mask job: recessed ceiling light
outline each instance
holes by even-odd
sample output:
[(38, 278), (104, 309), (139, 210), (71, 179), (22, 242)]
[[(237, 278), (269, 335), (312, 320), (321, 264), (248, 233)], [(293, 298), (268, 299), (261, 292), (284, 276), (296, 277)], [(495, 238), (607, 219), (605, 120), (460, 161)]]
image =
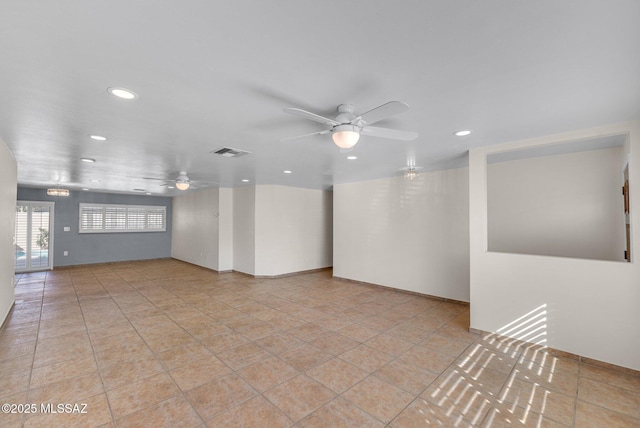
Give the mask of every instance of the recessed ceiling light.
[(291, 174), (293, 172), (289, 170), (284, 170), (283, 173), (287, 174)]
[(350, 160), (354, 160), (358, 159), (357, 156), (348, 156), (347, 159)]
[(89, 191), (89, 189), (87, 188), (82, 188), (83, 191)]
[(107, 89), (109, 93), (119, 98), (128, 100), (132, 100), (136, 98), (137, 98), (137, 94), (132, 91), (129, 90), (124, 88), (115, 87), (111, 87)]
[(90, 179), (89, 181), (94, 183), (98, 183), (102, 181), (101, 180), (95, 179)]
[(472, 132), (469, 130), (462, 130), (454, 133), (455, 136), (466, 136), (470, 134)]
[(251, 181), (248, 179), (242, 179), (241, 181), (246, 183)]
[(106, 137), (98, 135), (90, 135), (89, 137), (94, 140), (101, 141), (106, 141), (107, 139)]
[(151, 192), (147, 192), (146, 195), (151, 195), (152, 193)]
[(81, 161), (84, 162), (91, 163), (95, 163), (95, 159), (87, 158), (81, 158)]

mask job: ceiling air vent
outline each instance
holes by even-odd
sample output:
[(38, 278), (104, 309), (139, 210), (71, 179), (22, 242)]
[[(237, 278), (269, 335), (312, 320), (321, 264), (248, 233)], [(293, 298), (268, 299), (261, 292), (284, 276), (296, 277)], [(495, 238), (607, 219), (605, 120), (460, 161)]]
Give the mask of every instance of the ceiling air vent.
[(250, 154), (250, 152), (238, 149), (225, 147), (211, 152), (211, 153), (219, 155), (224, 157), (231, 158), (235, 158)]

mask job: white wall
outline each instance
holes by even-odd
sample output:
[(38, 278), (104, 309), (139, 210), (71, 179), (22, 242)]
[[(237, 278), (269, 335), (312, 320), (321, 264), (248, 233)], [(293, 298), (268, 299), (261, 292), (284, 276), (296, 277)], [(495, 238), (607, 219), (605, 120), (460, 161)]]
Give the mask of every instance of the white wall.
[(256, 206), (255, 202), (256, 190), (255, 186), (248, 186), (233, 189), (233, 270), (246, 273), (251, 275), (255, 275), (255, 251), (256, 247), (255, 226), (255, 216)]
[(13, 244), (15, 216), (15, 209), (17, 197), (17, 164), (11, 152), (2, 140), (0, 140), (0, 224), (3, 224), (0, 228), (0, 325), (4, 322), (15, 300), (14, 287), (14, 265), (15, 249)]
[(219, 223), (218, 234), (219, 239), (218, 248), (218, 271), (231, 271), (233, 268), (233, 189), (229, 188), (219, 188), (219, 212), (218, 225)]
[[(496, 146), (470, 150), (469, 191), (470, 214), (471, 328), (485, 331), (507, 333), (503, 327), (538, 308), (544, 321), (536, 326), (541, 327), (539, 339), (549, 347), (622, 366), (640, 370), (640, 312), (640, 260), (635, 254), (640, 235), (640, 168), (640, 123), (607, 126)], [(488, 153), (588, 138), (626, 133), (630, 132), (630, 191), (633, 263), (488, 252), (487, 223), (487, 174), (486, 157)], [(522, 338), (518, 331), (527, 326), (527, 317), (518, 322), (525, 325), (506, 335)]]
[(270, 185), (256, 186), (255, 245), (255, 274), (269, 276), (280, 275), (332, 266), (332, 193), (327, 191)]
[(187, 193), (173, 198), (172, 257), (219, 271), (233, 270), (259, 276), (273, 276), (332, 266), (332, 198), (330, 192), (281, 186), (261, 185), (235, 188), (210, 189)]
[(469, 248), (468, 169), (453, 169), (420, 174), (414, 180), (398, 177), (338, 185), (334, 186), (334, 276), (372, 283), (462, 301), (469, 301)]
[(171, 257), (219, 271), (219, 189), (213, 188), (187, 193), (173, 198), (172, 244)]
[(623, 261), (626, 244), (620, 176), (623, 147), (614, 147), (605, 149), (492, 163), (488, 164), (488, 242), (490, 251)]

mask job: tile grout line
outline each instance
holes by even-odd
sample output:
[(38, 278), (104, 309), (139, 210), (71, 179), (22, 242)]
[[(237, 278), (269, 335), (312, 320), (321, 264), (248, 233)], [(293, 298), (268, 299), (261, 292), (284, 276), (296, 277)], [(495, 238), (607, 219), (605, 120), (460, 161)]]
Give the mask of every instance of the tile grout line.
[[(353, 402), (346, 400), (343, 395), (360, 383), (368, 379), (372, 376), (412, 395), (411, 401), (398, 412), (385, 426), (391, 426), (393, 422), (413, 403), (427, 390), (437, 383), (439, 378), (449, 370), (456, 370), (456, 364), (459, 368), (461, 363), (460, 358), (470, 353), (473, 346), (481, 346), (485, 338), (480, 337), (467, 344), (465, 348), (455, 356), (451, 352), (443, 353), (453, 358), (449, 364), (442, 370), (437, 373), (432, 373), (437, 376), (427, 384), (416, 394), (406, 390), (404, 386), (396, 385), (396, 381), (387, 381), (380, 377), (384, 374), (378, 372), (384, 368), (399, 361), (405, 353), (415, 350), (421, 351), (423, 348), (432, 351), (442, 353), (439, 348), (427, 346), (426, 342), (431, 337), (437, 334), (443, 335), (450, 342), (463, 338), (454, 329), (459, 329), (459, 321), (456, 321), (460, 314), (450, 317), (442, 310), (435, 319), (446, 318), (446, 320), (435, 327), (426, 335), (421, 339), (416, 341), (404, 339), (404, 336), (396, 336), (391, 330), (405, 323), (418, 322), (416, 314), (409, 319), (402, 319), (400, 314), (394, 315), (393, 312), (402, 303), (389, 306), (382, 304), (377, 305), (378, 301), (365, 292), (351, 294), (348, 296), (341, 296), (338, 294), (332, 294), (325, 298), (319, 300), (314, 304), (313, 300), (316, 294), (326, 296), (333, 291), (329, 284), (319, 284), (316, 290), (309, 287), (317, 282), (321, 282), (322, 278), (309, 278), (309, 286), (305, 286), (306, 282), (300, 284), (290, 281), (274, 284), (278, 287), (263, 293), (259, 286), (266, 284), (249, 282), (246, 284), (240, 284), (239, 292), (236, 293), (233, 288), (227, 287), (230, 282), (216, 282), (215, 278), (199, 278), (198, 276), (188, 275), (188, 278), (180, 283), (176, 293), (172, 293), (162, 285), (163, 281), (159, 281), (158, 287), (166, 290), (177, 299), (179, 299), (186, 305), (185, 310), (190, 309), (211, 318), (214, 322), (231, 329), (230, 331), (243, 337), (247, 340), (247, 344), (252, 344), (258, 347), (268, 355), (266, 358), (275, 358), (287, 364), (289, 363), (280, 356), (281, 352), (276, 353), (267, 348), (267, 342), (260, 342), (260, 340), (277, 334), (294, 334), (290, 332), (299, 327), (306, 325), (311, 325), (324, 330), (325, 334), (318, 336), (309, 335), (302, 339), (298, 338), (301, 342), (298, 347), (307, 346), (316, 346), (313, 342), (326, 334), (328, 340), (330, 335), (341, 335), (355, 342), (356, 345), (337, 354), (330, 352), (330, 358), (314, 364), (303, 371), (296, 369), (296, 373), (293, 377), (304, 375), (327, 388), (333, 393), (333, 397), (319, 406), (297, 421), (293, 421), (292, 425), (297, 426), (301, 425), (301, 422), (324, 407), (334, 402), (339, 397), (357, 409), (377, 421), (384, 422), (364, 410)], [(383, 335), (390, 335), (411, 343), (411, 346), (401, 353), (396, 355), (391, 354), (387, 354), (394, 357), (381, 366), (367, 373), (364, 378), (359, 380), (344, 391), (338, 394), (322, 382), (312, 377), (309, 372), (329, 361), (336, 359), (341, 361), (345, 361), (345, 364), (353, 365), (352, 363), (341, 358), (342, 355), (354, 348), (363, 345), (384, 353), (385, 346), (389, 345), (383, 341), (376, 342), (377, 346), (367, 345), (367, 343)], [(97, 280), (105, 291), (111, 301), (126, 320), (129, 326), (142, 340), (145, 345), (151, 352), (154, 359), (160, 363), (161, 373), (169, 374), (174, 386), (178, 388), (182, 395), (181, 395), (189, 404), (190, 408), (205, 424), (210, 421), (205, 420), (195, 409), (191, 403), (186, 397), (185, 393), (170, 373), (167, 364), (159, 359), (160, 351), (150, 347), (137, 328), (133, 325), (132, 320), (135, 314), (140, 314), (142, 319), (147, 316), (142, 312), (152, 308), (130, 310), (137, 307), (137, 302), (132, 302), (130, 306), (125, 300), (119, 299), (120, 305), (116, 299), (120, 292), (116, 283), (111, 289), (107, 284), (100, 280), (98, 273), (92, 273), (91, 276), (74, 277), (73, 281), (69, 275), (69, 280), (74, 291), (75, 299), (74, 303), (80, 307), (83, 322), (84, 332), (89, 336), (89, 342), (93, 356), (93, 361), (96, 365), (104, 393), (107, 394), (104, 378), (98, 364), (96, 350), (94, 346), (96, 343), (89, 331), (89, 326), (87, 323), (87, 311), (81, 303), (80, 296), (89, 297), (89, 299), (83, 299), (82, 302), (93, 301), (93, 292), (89, 283), (87, 289), (79, 290), (77, 279), (79, 278), (81, 286), (84, 282), (83, 279), (88, 278), (92, 278)], [(222, 414), (238, 408), (248, 401), (256, 397), (260, 397), (276, 408), (282, 414), (287, 415), (285, 412), (265, 397), (265, 393), (287, 382), (290, 378), (280, 381), (263, 391), (259, 390), (251, 384), (248, 377), (246, 381), (239, 373), (246, 368), (264, 361), (264, 359), (239, 366), (233, 362), (234, 369), (217, 355), (224, 353), (237, 348), (238, 346), (233, 347), (228, 350), (217, 353), (205, 346), (202, 340), (195, 336), (190, 332), (193, 331), (201, 337), (200, 330), (197, 331), (190, 328), (194, 324), (183, 324), (182, 322), (189, 320), (188, 312), (182, 312), (182, 307), (170, 305), (156, 306), (155, 301), (164, 302), (164, 299), (157, 300), (153, 294), (148, 297), (140, 291), (145, 287), (137, 288), (132, 284), (138, 281), (151, 283), (159, 278), (139, 278), (130, 283), (122, 277), (119, 277), (138, 294), (135, 294), (145, 299), (144, 301), (150, 303), (151, 307), (159, 313), (166, 317), (191, 339), (200, 346), (204, 346), (207, 352), (219, 360), (236, 376), (248, 385), (256, 394), (242, 401), (235, 403), (231, 406), (225, 408), (211, 418), (216, 418)], [(261, 313), (262, 309), (257, 305), (262, 305), (289, 317), (303, 321), (305, 324), (290, 327), (295, 324), (287, 322), (282, 324), (274, 325), (276, 329), (267, 333), (265, 337), (261, 335), (263, 330), (252, 330), (246, 332), (250, 335), (246, 337), (243, 332), (245, 324), (238, 323), (236, 326), (239, 330), (229, 327), (226, 323), (227, 320), (234, 320), (236, 316), (230, 312), (228, 318), (224, 317), (220, 318), (215, 317), (215, 305), (210, 306), (202, 305), (198, 305), (197, 300), (199, 296), (198, 289), (204, 295), (238, 312), (238, 319), (245, 317), (250, 317), (259, 323), (266, 323), (271, 324), (271, 318), (258, 318), (254, 315)], [(32, 392), (31, 383), (34, 379), (34, 375), (35, 357), (38, 350), (48, 349), (50, 342), (45, 342), (39, 343), (38, 339), (40, 332), (49, 334), (49, 325), (43, 323), (43, 318), (46, 312), (48, 320), (53, 314), (54, 306), (44, 307), (48, 293), (53, 290), (49, 286), (56, 286), (57, 279), (46, 277), (40, 293), (36, 290), (36, 294), (40, 295), (39, 309), (36, 305), (36, 312), (33, 316), (34, 320), (37, 317), (38, 324), (35, 328), (36, 343), (34, 344), (28, 381), (27, 394)], [(582, 360), (578, 360), (577, 379), (575, 390), (573, 405), (573, 418), (571, 424), (576, 427), (578, 419), (578, 408), (579, 403), (578, 394), (580, 390), (580, 380), (587, 375), (584, 379), (623, 390), (631, 390), (630, 385), (636, 384), (620, 383), (617, 378), (606, 378), (595, 372), (589, 374), (585, 371), (588, 367), (581, 364), (585, 364)], [(506, 378), (501, 384), (497, 393), (486, 397), (490, 397), (488, 410), (478, 414), (483, 414), (482, 419), (477, 423), (487, 423), (493, 407), (501, 403), (500, 399), (511, 378), (520, 370), (519, 361), (523, 359), (527, 355), (527, 361), (532, 359), (534, 364), (537, 357), (530, 355), (526, 350), (527, 348), (519, 345), (515, 358), (515, 363), (509, 368), (508, 373), (501, 370), (499, 366), (494, 367), (503, 374)], [(476, 366), (468, 366), (466, 373), (473, 377), (474, 374), (476, 377), (481, 373), (476, 373), (476, 369), (482, 366), (485, 368), (494, 368), (493, 364), (497, 362), (497, 359), (488, 359), (488, 354), (484, 352), (493, 353), (502, 357), (500, 353), (502, 346), (500, 346), (495, 350), (488, 344), (482, 348), (487, 348), (482, 353), (478, 353), (475, 358), (470, 359), (469, 362), (475, 361)], [(341, 331), (349, 326), (356, 326), (374, 331), (375, 335), (367, 338), (363, 341), (344, 335)], [(570, 380), (567, 375), (554, 380), (557, 384), (556, 388), (552, 389), (546, 388), (547, 391), (562, 395), (566, 395), (566, 386), (570, 386)], [(339, 323), (328, 324), (326, 320), (337, 315), (343, 311), (348, 317), (349, 316), (347, 324), (340, 328), (336, 328)], [(347, 300), (351, 296), (359, 296), (358, 303), (350, 306), (346, 306), (329, 310), (331, 305), (338, 301), (341, 303)], [(235, 299), (232, 301), (228, 299), (219, 300), (215, 298), (218, 296), (224, 296), (225, 293), (218, 294), (214, 285), (220, 285), (224, 286), (225, 290), (234, 295), (229, 297)], [(111, 422), (115, 425), (115, 416), (107, 395), (107, 403), (111, 418)], [(521, 372), (528, 375), (527, 382), (543, 382), (542, 377), (538, 379), (533, 375)], [(366, 305), (366, 312), (362, 312), (358, 315), (354, 311), (361, 303)], [(318, 342), (318, 344), (324, 343), (333, 350), (342, 348), (332, 342)], [(279, 304), (277, 299), (272, 299), (269, 296), (284, 300), (292, 304), (289, 307), (285, 304)], [(458, 396), (459, 388), (454, 392), (452, 388), (447, 394), (447, 396)], [(630, 416), (630, 415), (612, 410), (607, 407), (596, 406), (608, 411), (620, 413), (625, 416)], [(443, 342), (444, 349), (453, 350), (457, 349), (454, 345), (450, 348), (447, 343)], [(161, 402), (137, 410), (140, 411), (158, 406)], [(462, 414), (459, 415), (455, 414), (451, 417), (459, 418), (461, 422), (466, 415)], [(569, 409), (570, 400), (566, 400), (563, 404), (563, 408)], [(552, 411), (550, 421), (556, 422), (556, 413)], [(458, 413), (460, 413), (461, 407), (464, 403), (455, 404)], [(561, 414), (557, 414), (557, 417), (565, 423), (570, 423), (566, 418), (560, 418)], [(539, 413), (547, 419), (547, 412), (541, 412), (539, 410), (533, 413)], [(301, 293), (300, 299), (292, 299), (296, 295), (292, 293)], [(542, 367), (546, 379), (548, 367)], [(420, 363), (415, 369), (426, 370), (421, 368), (424, 364)], [(376, 323), (375, 317), (386, 319)], [(558, 373), (563, 373), (572, 367), (565, 368), (562, 364), (563, 371)], [(160, 341), (157, 347), (159, 349), (163, 346), (163, 342)], [(181, 299), (186, 296), (190, 298), (188, 302)], [(478, 389), (479, 392), (480, 390), (485, 397), (485, 389)], [(292, 315), (287, 309), (291, 309), (296, 315)], [(242, 355), (238, 354), (237, 359), (242, 360)], [(118, 275), (118, 270), (113, 270), (114, 275)], [(246, 300), (247, 304), (241, 304), (242, 299)], [(70, 360), (76, 357), (68, 357), (64, 361)], [(53, 300), (59, 294), (52, 294)], [(525, 387), (522, 387), (522, 393), (526, 393)], [(461, 392), (458, 401), (464, 397)], [(473, 397), (466, 401), (478, 400)], [(506, 416), (515, 416), (513, 415), (502, 412)], [(511, 350), (504, 355), (512, 355)], [(493, 390), (494, 386), (489, 386), (489, 391)], [(23, 417), (23, 424), (26, 419), (28, 415)], [(231, 302), (231, 305), (225, 303), (225, 300)], [(20, 281), (16, 281), (16, 286), (19, 286)], [(389, 314), (388, 319), (382, 315)], [(123, 308), (127, 309), (127, 313), (123, 312)], [(612, 369), (602, 368), (604, 370), (610, 371)], [(106, 271), (105, 278), (110, 274)], [(463, 370), (467, 363), (462, 364)], [(100, 322), (100, 318), (96, 318), (96, 321)], [(362, 330), (361, 334), (365, 334), (365, 330)], [(505, 347), (504, 350), (509, 350), (509, 347)], [(186, 286), (183, 284), (191, 284), (191, 286)], [(467, 339), (459, 341), (464, 343)], [(265, 317), (269, 315), (265, 311)], [(360, 331), (354, 329), (354, 333)], [(627, 386), (620, 387), (619, 384)], [(27, 286), (33, 285), (30, 282)], [(405, 330), (398, 330), (399, 333)], [(424, 367), (431, 367), (430, 364)], [(444, 406), (439, 409), (446, 409)], [(174, 347), (173, 342), (170, 347)], [(494, 383), (498, 386), (498, 381)], [(177, 394), (173, 397), (181, 396)], [(536, 419), (532, 415), (532, 420)], [(508, 359), (504, 362), (509, 363)], [(128, 291), (122, 291), (124, 294)], [(33, 300), (27, 303), (33, 303)], [(57, 337), (57, 334), (51, 337)], [(148, 376), (143, 378), (147, 380)], [(475, 414), (472, 411), (470, 415)], [(392, 377), (388, 379), (396, 379)], [(484, 409), (483, 405), (480, 409)], [(354, 315), (354, 318), (349, 317)], [(305, 318), (298, 318), (302, 316)]]
[[(518, 362), (522, 356), (523, 350), (519, 349), (516, 357), (515, 358), (515, 362), (513, 366), (510, 370), (503, 384), (491, 403), (489, 404), (489, 408), (487, 412), (480, 422), (480, 426), (489, 420), (486, 419), (490, 418), (491, 410), (497, 404), (503, 404), (500, 397), (505, 388), (508, 388), (509, 380), (515, 376), (516, 368)], [(482, 336), (474, 343), (485, 340)]]
[[(464, 351), (457, 356), (453, 358), (452, 362), (443, 370), (427, 385), (417, 394), (415, 395), (414, 399), (397, 414), (389, 423), (390, 424), (416, 400), (420, 398), (432, 384), (434, 384), (444, 373), (455, 365), (458, 358), (470, 347), (477, 342), (478, 338), (475, 341), (470, 343), (465, 347)], [(438, 331), (435, 330), (433, 334), (434, 334)], [(444, 325), (439, 327), (440, 328), (447, 324), (446, 323)], [(415, 344), (415, 348), (419, 344)]]
[[(153, 348), (151, 348), (127, 315), (116, 301), (111, 297), (114, 303), (119, 309), (130, 325), (138, 335), (164, 370), (164, 372), (171, 380), (180, 393), (178, 394), (188, 403), (191, 408), (200, 419), (203, 424), (207, 424), (203, 416), (195, 409), (183, 390), (177, 383), (161, 359), (158, 358)], [(161, 403), (176, 396), (172, 396), (160, 402), (156, 403), (152, 406), (142, 408), (121, 417), (123, 418), (129, 416), (141, 411), (156, 407)], [(156, 305), (143, 295), (133, 286), (128, 281), (123, 279), (128, 285), (135, 289), (137, 293), (147, 300), (154, 308), (158, 309)], [(145, 380), (156, 375), (152, 375), (140, 380)], [(115, 420), (115, 415), (113, 415), (114, 419), (114, 425), (116, 425)], [(154, 279), (148, 278), (152, 280)]]
[[(27, 386), (27, 402), (30, 402), (31, 388), (31, 384), (32, 378), (35, 362), (35, 358), (38, 347), (40, 327), (42, 320), (46, 282), (46, 273), (45, 275), (42, 287), (42, 297), (40, 301), (40, 308), (38, 320), (38, 327), (36, 333), (36, 338), (34, 347), (32, 355), (31, 366), (29, 372), (29, 378)], [(22, 415), (22, 423), (26, 424), (28, 417), (26, 413)]]
[[(149, 301), (152, 305), (175, 323), (179, 327), (188, 334), (198, 343), (205, 347), (210, 353), (222, 363), (229, 368), (232, 374), (236, 375), (240, 379), (256, 392), (255, 395), (247, 399), (237, 403), (234, 403), (234, 406), (230, 407), (219, 413), (216, 416), (238, 407), (244, 403), (259, 396), (261, 396), (265, 399), (270, 402), (263, 394), (252, 385), (246, 382), (243, 377), (223, 360), (218, 357), (218, 353), (212, 351), (198, 338), (194, 336), (188, 331), (185, 329), (176, 321), (169, 315), (167, 315), (163, 309), (157, 307), (153, 302)], [(194, 408), (190, 401), (186, 396), (185, 393), (180, 386), (176, 383), (171, 374), (166, 368), (163, 362), (159, 360), (160, 364), (165, 368), (165, 372), (169, 375), (176, 386), (181, 392), (186, 401), (190, 404), (193, 409), (200, 417), (204, 423), (207, 423), (203, 416)], [(269, 350), (264, 348), (253, 340), (245, 336), (241, 332), (227, 326), (231, 330), (241, 335), (246, 338), (249, 342), (247, 343), (252, 343), (259, 347), (266, 352), (272, 357), (282, 360), (279, 356), (272, 354)], [(158, 360), (155, 352), (147, 343), (147, 346)], [(221, 353), (223, 353), (237, 348), (244, 345), (239, 345), (239, 346), (231, 348)], [(230, 307), (227, 303), (217, 300), (225, 305), (237, 310), (238, 309), (231, 306)], [(253, 364), (249, 364), (241, 367), (237, 370), (241, 370)], [(288, 379), (269, 389), (270, 390), (274, 388), (287, 381)], [(132, 326), (137, 333), (142, 337), (133, 324)], [(205, 315), (211, 316), (201, 311), (200, 311)], [(305, 372), (299, 372), (298, 375), (303, 373)], [(282, 332), (285, 330), (278, 329)], [(224, 377), (225, 376), (220, 376), (216, 378)], [(124, 314), (127, 319), (129, 318)], [(275, 404), (274, 406), (279, 409)], [(280, 311), (274, 308), (272, 309)], [(147, 297), (143, 295), (143, 297)]]
[(580, 386), (581, 372), (582, 368), (582, 364), (583, 364), (581, 360), (578, 361), (578, 366), (577, 383), (575, 396), (574, 403), (574, 408), (573, 423), (572, 428), (576, 428), (577, 421), (578, 403), (578, 397)]
[(113, 425), (116, 426), (115, 419), (110, 401), (107, 392), (107, 390), (100, 367), (98, 363), (93, 341), (86, 322), (85, 311), (82, 306), (77, 290), (76, 286), (72, 278), (70, 278), (78, 304), (82, 317), (86, 333), (88, 337), (92, 352), (93, 359), (96, 366), (96, 370), (100, 379), (109, 410), (109, 414), (110, 414)]

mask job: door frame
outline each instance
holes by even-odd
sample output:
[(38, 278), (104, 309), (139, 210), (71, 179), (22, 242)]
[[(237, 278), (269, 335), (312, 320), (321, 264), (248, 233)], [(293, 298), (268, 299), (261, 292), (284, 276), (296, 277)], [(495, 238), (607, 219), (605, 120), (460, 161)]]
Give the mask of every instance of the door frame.
[[(24, 273), (47, 270), (53, 270), (54, 262), (53, 258), (54, 250), (54, 226), (55, 202), (47, 201), (38, 201), (16, 200), (16, 206), (21, 205), (29, 205), (28, 214), (27, 240), (30, 246), (32, 235), (32, 214), (31, 207), (35, 205), (38, 206), (45, 206), (50, 208), (49, 215), (49, 239), (48, 248), (49, 252), (48, 257), (48, 266), (35, 268), (15, 269), (15, 258), (14, 261), (14, 269), (16, 273)], [(15, 226), (14, 228), (14, 242), (16, 235)], [(15, 257), (15, 247), (16, 243), (14, 243), (14, 259)], [(30, 265), (30, 259), (28, 263)]]
[(632, 262), (634, 254), (631, 248), (632, 244), (631, 227), (630, 198), (629, 185), (629, 159), (628, 157), (623, 167), (622, 174), (624, 205), (625, 240), (625, 261)]

